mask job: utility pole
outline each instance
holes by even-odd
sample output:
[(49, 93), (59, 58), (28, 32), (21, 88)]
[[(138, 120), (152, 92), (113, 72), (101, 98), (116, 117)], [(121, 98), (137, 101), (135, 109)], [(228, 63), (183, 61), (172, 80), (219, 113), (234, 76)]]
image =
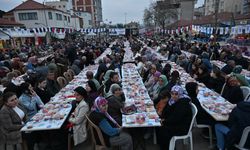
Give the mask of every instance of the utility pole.
[(215, 0), (215, 30), (217, 35), (218, 23), (218, 16), (219, 8), (220, 0)]

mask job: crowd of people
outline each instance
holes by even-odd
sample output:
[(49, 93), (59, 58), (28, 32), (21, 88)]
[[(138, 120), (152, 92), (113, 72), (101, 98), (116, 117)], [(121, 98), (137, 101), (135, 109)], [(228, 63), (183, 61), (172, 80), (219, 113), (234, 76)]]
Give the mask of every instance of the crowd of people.
[[(119, 38), (111, 48), (112, 52), (100, 60), (97, 72), (88, 71), (86, 74), (88, 80), (85, 86), (80, 86), (74, 89), (74, 93), (75, 99), (72, 103), (72, 109), (71, 114), (60, 130), (48, 132), (43, 131), (27, 133), (21, 133), (20, 129), (62, 88), (57, 82), (56, 77), (61, 75), (70, 68), (76, 76), (83, 68), (89, 65), (93, 65), (96, 59), (114, 40), (111, 39), (104, 42), (98, 42), (95, 40), (84, 40), (80, 37), (75, 39), (54, 42), (50, 46), (54, 54), (43, 62), (39, 62), (35, 52), (31, 50), (27, 52), (27, 58), (21, 58), (18, 52), (14, 53), (11, 51), (5, 53), (1, 53), (1, 82), (5, 89), (2, 95), (2, 101), (0, 115), (0, 146), (7, 150), (16, 149), (21, 149), (22, 140), (26, 141), (29, 150), (33, 150), (35, 144), (46, 143), (38, 149), (62, 150), (67, 148), (67, 135), (69, 131), (63, 127), (73, 128), (72, 132), (75, 149), (80, 149), (90, 137), (87, 128), (87, 116), (94, 124), (100, 128), (107, 146), (118, 147), (122, 150), (132, 150), (134, 144), (131, 136), (133, 131), (122, 128), (122, 114), (120, 110), (124, 107), (125, 98), (121, 85), (123, 58), (126, 52), (125, 44), (126, 38)], [(249, 62), (242, 55), (240, 50), (231, 50), (230, 46), (221, 48), (219, 44), (213, 42), (204, 44), (196, 42), (187, 42), (180, 36), (169, 36), (151, 39), (141, 38), (129, 38), (130, 47), (133, 53), (138, 72), (139, 72), (150, 97), (154, 103), (155, 108), (161, 120), (162, 127), (156, 127), (157, 141), (161, 149), (168, 149), (170, 140), (173, 136), (184, 135), (188, 132), (193, 115), (190, 103), (192, 102), (198, 108), (198, 113), (196, 117), (197, 123), (211, 125), (216, 134), (217, 142), (217, 148), (222, 150), (226, 149), (232, 149), (233, 145), (239, 142), (244, 128), (250, 125), (250, 103), (245, 101), (240, 86), (249, 86), (249, 82), (248, 78), (240, 74), (242, 69), (249, 69)], [(197, 82), (187, 82), (183, 88), (181, 81), (182, 76), (177, 70), (173, 70), (169, 62), (163, 66), (162, 61), (158, 59), (156, 53), (159, 53), (169, 61), (174, 62), (181, 67), (195, 79), (199, 82), (218, 93), (221, 93), (224, 98), (230, 102), (237, 105), (231, 113), (228, 122), (218, 122), (207, 113), (202, 107), (197, 97), (199, 91)], [(15, 85), (11, 80), (19, 75), (14, 72), (9, 70), (17, 70), (22, 73), (26, 73), (25, 82), (20, 85)], [(228, 64), (221, 69), (213, 65), (210, 61), (212, 59), (223, 61)], [(188, 58), (182, 50), (190, 52), (194, 54)], [(250, 141), (248, 138), (246, 146), (250, 146)], [(150, 134), (151, 130), (147, 130), (145, 134)], [(98, 139), (96, 143), (101, 143)], [(45, 136), (49, 133), (48, 137)]]

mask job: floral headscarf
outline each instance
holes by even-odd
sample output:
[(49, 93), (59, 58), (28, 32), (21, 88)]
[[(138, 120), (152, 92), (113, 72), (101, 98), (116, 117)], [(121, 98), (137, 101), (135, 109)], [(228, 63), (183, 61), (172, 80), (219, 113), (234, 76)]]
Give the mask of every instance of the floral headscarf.
[(119, 124), (109, 115), (107, 111), (101, 111), (100, 107), (102, 106), (100, 105), (108, 104), (108, 101), (103, 97), (100, 96), (96, 98), (94, 104), (92, 108), (93, 111), (96, 111), (102, 113), (111, 121), (118, 127), (119, 127)]
[[(175, 92), (178, 93), (179, 97), (179, 99), (187, 97), (188, 99), (188, 97), (189, 96), (185, 95), (184, 90), (180, 85), (176, 85), (172, 87), (171, 92)], [(171, 98), (169, 101), (169, 104), (170, 106), (174, 104), (176, 101)]]

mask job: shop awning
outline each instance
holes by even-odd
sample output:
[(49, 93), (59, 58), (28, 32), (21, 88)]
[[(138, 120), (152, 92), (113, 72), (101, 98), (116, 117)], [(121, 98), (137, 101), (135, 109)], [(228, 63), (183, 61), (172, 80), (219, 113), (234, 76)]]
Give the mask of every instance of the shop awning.
[(0, 40), (9, 40), (10, 38), (8, 35), (1, 32), (0, 33)]

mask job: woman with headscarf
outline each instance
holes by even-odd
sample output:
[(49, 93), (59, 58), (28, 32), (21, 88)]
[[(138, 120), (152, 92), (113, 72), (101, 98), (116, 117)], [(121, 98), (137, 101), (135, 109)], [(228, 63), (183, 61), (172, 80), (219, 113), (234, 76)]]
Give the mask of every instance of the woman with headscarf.
[(239, 82), (235, 76), (231, 76), (227, 78), (226, 85), (222, 94), (223, 97), (230, 102), (234, 104), (238, 104), (237, 103), (242, 101), (244, 100), (243, 93), (240, 87), (240, 83)]
[(156, 104), (162, 99), (161, 94), (162, 96), (162, 93), (166, 92), (168, 83), (167, 77), (165, 75), (161, 75), (159, 78), (158, 85), (159, 83), (159, 87), (158, 87), (156, 95), (154, 99), (153, 98), (154, 104)]
[(131, 150), (133, 149), (133, 145), (131, 136), (127, 133), (122, 130), (120, 126), (108, 113), (108, 102), (105, 98), (101, 97), (97, 97), (93, 106), (92, 111), (89, 116), (90, 120), (96, 125), (100, 128), (104, 138), (105, 142), (107, 146), (119, 146), (121, 150)]
[(108, 104), (108, 112), (116, 121), (120, 126), (122, 123), (122, 119), (121, 108), (123, 107), (123, 103), (125, 100), (124, 93), (123, 95), (122, 88), (117, 84), (113, 84), (110, 89), (110, 92), (108, 92), (112, 94), (108, 97), (107, 96)]
[(161, 150), (165, 149), (166, 150), (170, 149), (169, 148), (169, 143), (172, 137), (175, 136), (185, 135), (188, 132), (192, 118), (192, 112), (190, 103), (190, 99), (186, 94), (185, 96), (184, 91), (182, 87), (178, 85), (175, 85), (171, 90), (171, 97), (168, 102), (163, 111), (161, 116), (162, 122), (162, 126), (158, 129), (157, 136), (158, 143), (160, 146)]
[(149, 96), (153, 98), (154, 100), (154, 98), (157, 94), (157, 90), (159, 87), (158, 81), (161, 74), (159, 71), (156, 71), (153, 76), (154, 76), (154, 80), (151, 86), (147, 88), (149, 89), (148, 90)]
[(151, 67), (150, 72), (147, 78), (147, 79), (144, 84), (146, 85), (144, 86), (148, 89), (154, 82), (154, 74), (157, 70), (157, 69), (156, 65), (152, 64)]
[(243, 68), (241, 67), (243, 66), (238, 65), (234, 67), (236, 68), (233, 69), (232, 75), (234, 75), (240, 83), (241, 86), (248, 86), (249, 88), (250, 85), (247, 79), (246, 79), (245, 75), (242, 75), (241, 73)]
[(148, 77), (150, 74), (152, 63), (153, 62), (148, 61), (147, 63), (146, 61), (144, 73), (142, 77), (143, 77), (143, 82), (145, 83), (147, 81)]

